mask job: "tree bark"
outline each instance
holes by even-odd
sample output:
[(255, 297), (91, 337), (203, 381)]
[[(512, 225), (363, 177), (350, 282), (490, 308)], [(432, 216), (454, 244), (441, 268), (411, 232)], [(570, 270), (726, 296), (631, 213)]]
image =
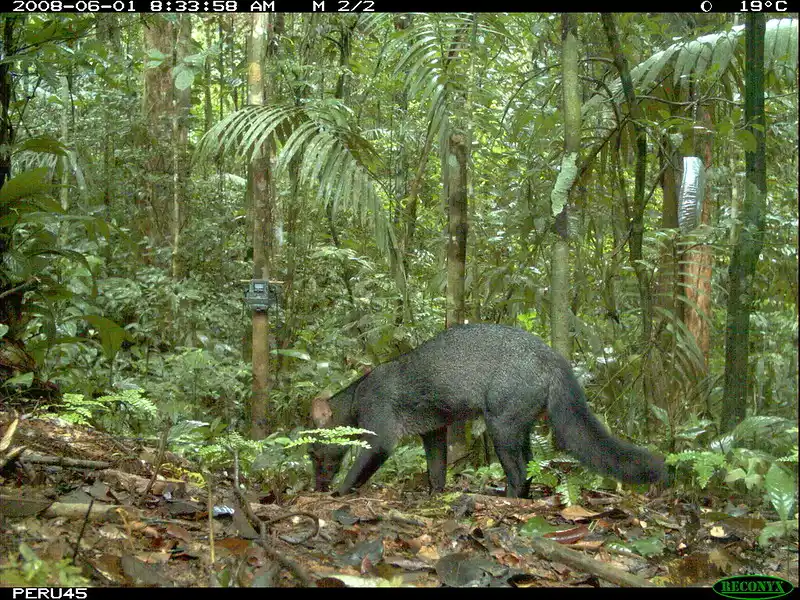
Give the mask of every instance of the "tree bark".
[(155, 15), (147, 23), (144, 32), (145, 51), (155, 50), (164, 55), (164, 59), (160, 65), (145, 70), (144, 77), (143, 113), (147, 128), (145, 171), (144, 195), (137, 195), (139, 232), (148, 239), (149, 244), (152, 248), (165, 238), (164, 221), (171, 222), (169, 208), (171, 199), (170, 188), (173, 183), (171, 157), (167, 147), (172, 137), (172, 106), (173, 86), (170, 72), (173, 62), (174, 24), (159, 15)]
[(465, 134), (454, 130), (449, 136), (446, 155), (448, 227), (447, 260), (446, 327), (464, 323), (466, 315), (465, 306), (465, 292), (466, 248), (468, 225), (467, 202), (467, 151)]
[(619, 73), (626, 100), (633, 123), (636, 147), (635, 182), (633, 204), (627, 216), (630, 229), (629, 244), (631, 265), (636, 275), (639, 291), (641, 310), (641, 343), (643, 352), (651, 342), (652, 320), (652, 302), (649, 278), (645, 267), (642, 263), (643, 255), (643, 239), (644, 225), (643, 220), (646, 202), (645, 193), (645, 181), (647, 162), (646, 132), (642, 124), (643, 116), (635, 94), (628, 65), (621, 48), (613, 15), (604, 12), (601, 16), (613, 57), (614, 63)]
[[(253, 279), (268, 280), (272, 255), (272, 218), (274, 199), (274, 185), (272, 180), (271, 147), (265, 145), (249, 167), (249, 190), (251, 194), (253, 215)], [(267, 406), (271, 385), (269, 364), (269, 321), (267, 312), (254, 311), (252, 317), (252, 353), (253, 379), (250, 412), (251, 438), (263, 439), (268, 433)], [(248, 50), (248, 104), (259, 105), (264, 104), (265, 86), (262, 63), (267, 21), (267, 14), (252, 14), (251, 19), (251, 29)]]
[(746, 180), (745, 195), (741, 210), (741, 225), (729, 267), (729, 291), (726, 330), (726, 342), (723, 405), (721, 424), (724, 431), (732, 430), (746, 415), (749, 363), (749, 327), (753, 298), (753, 279), (763, 242), (765, 214), (765, 201), (767, 189), (765, 153), (766, 120), (764, 110), (764, 50), (765, 18), (762, 13), (750, 12), (746, 17), (745, 115), (746, 127), (756, 141), (754, 150), (746, 152)]
[(550, 309), (551, 323), (551, 345), (567, 359), (571, 356), (570, 317), (569, 291), (570, 287), (570, 259), (568, 214), (569, 198), (575, 179), (575, 174), (569, 175), (565, 169), (574, 169), (580, 148), (581, 106), (578, 60), (577, 20), (573, 14), (562, 14), (562, 99), (565, 117), (564, 126), (564, 157), (561, 182), (557, 182), (551, 198), (554, 220), (554, 230), (557, 236), (552, 248), (551, 259)]

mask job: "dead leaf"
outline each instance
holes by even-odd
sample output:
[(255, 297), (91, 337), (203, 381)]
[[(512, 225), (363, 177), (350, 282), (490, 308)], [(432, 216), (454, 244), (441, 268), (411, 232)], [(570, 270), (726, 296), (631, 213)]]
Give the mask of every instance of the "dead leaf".
[(565, 519), (570, 521), (587, 520), (600, 514), (595, 512), (590, 511), (578, 505), (571, 505), (560, 511), (560, 515)]
[(124, 579), (121, 564), (121, 560), (119, 556), (111, 554), (104, 554), (94, 559), (88, 558), (91, 565), (107, 579), (114, 583), (122, 583)]
[(192, 537), (190, 533), (185, 529), (176, 524), (171, 523), (166, 526), (165, 530), (166, 534), (170, 536), (178, 539), (186, 543), (191, 543)]
[(19, 423), (19, 419), (17, 417), (9, 426), (4, 433), (2, 438), (0, 441), (0, 452), (3, 452), (9, 448)]
[(723, 548), (714, 548), (709, 553), (708, 557), (710, 562), (718, 567), (726, 574), (738, 572), (739, 568), (743, 566), (736, 558)]
[(147, 564), (153, 565), (154, 564), (164, 564), (170, 560), (172, 554), (165, 552), (146, 552), (142, 553), (136, 554), (136, 558)]
[(250, 540), (239, 538), (226, 538), (215, 541), (215, 545), (226, 549), (236, 556), (243, 556), (247, 551), (251, 545)]
[(562, 531), (548, 533), (544, 533), (543, 537), (551, 539), (561, 544), (573, 544), (580, 540), (584, 537), (589, 534), (588, 526), (582, 525), (574, 528)]
[(426, 546), (422, 548), (417, 552), (417, 556), (418, 556), (432, 562), (440, 560), (440, 556), (437, 549), (432, 545), (430, 546)]
[(120, 562), (123, 574), (126, 578), (135, 585), (156, 586), (169, 586), (169, 584), (159, 570), (147, 564), (130, 554), (126, 553), (121, 557)]
[(3, 517), (24, 517), (36, 515), (50, 507), (53, 501), (34, 499), (29, 499), (16, 497), (5, 495), (0, 495), (0, 504), (2, 504)]
[(408, 546), (413, 552), (418, 553), (423, 547), (432, 543), (432, 539), (430, 535), (426, 534), (408, 540)]
[(710, 528), (709, 533), (712, 537), (719, 538), (724, 538), (728, 536), (728, 535), (724, 528), (720, 526), (714, 526)]
[(105, 524), (100, 527), (98, 531), (101, 536), (111, 540), (118, 540), (127, 539), (127, 534), (115, 525), (111, 524)]

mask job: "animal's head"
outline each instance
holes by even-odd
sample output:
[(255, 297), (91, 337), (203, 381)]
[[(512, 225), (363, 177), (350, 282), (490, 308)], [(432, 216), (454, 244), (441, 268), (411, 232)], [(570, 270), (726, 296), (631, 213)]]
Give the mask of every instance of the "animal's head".
[[(309, 456), (314, 467), (315, 481), (315, 490), (324, 492), (328, 491), (331, 482), (335, 476), (347, 450), (347, 446), (329, 444), (313, 443), (309, 450)], [(328, 428), (333, 426), (332, 420), (333, 412), (331, 408), (329, 395), (322, 395), (312, 399), (311, 412), (311, 419), (316, 428)]]

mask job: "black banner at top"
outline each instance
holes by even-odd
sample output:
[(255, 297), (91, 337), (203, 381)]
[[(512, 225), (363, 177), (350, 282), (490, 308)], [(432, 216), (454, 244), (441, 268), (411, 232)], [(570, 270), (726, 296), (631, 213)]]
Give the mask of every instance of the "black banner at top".
[[(533, 2), (529, 0), (497, 0), (478, 4), (461, 2), (457, 0), (10, 0), (5, 10), (9, 12), (34, 13), (85, 13), (106, 12), (129, 13), (210, 13), (300, 12), (315, 13), (424, 12), (554, 12), (585, 12), (586, 4), (576, 3), (575, 8), (556, 2)], [(646, 7), (652, 11), (730, 13), (763, 12), (774, 15), (796, 10), (795, 0), (673, 0), (667, 5)], [(644, 7), (641, 2), (629, 0), (619, 0), (601, 7), (610, 12), (641, 12)]]

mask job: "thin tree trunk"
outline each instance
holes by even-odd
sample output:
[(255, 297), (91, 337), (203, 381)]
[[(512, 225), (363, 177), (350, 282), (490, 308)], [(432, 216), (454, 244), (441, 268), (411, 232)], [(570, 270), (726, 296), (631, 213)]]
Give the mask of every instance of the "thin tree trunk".
[[(203, 82), (204, 116), (203, 131), (206, 132), (210, 129), (213, 123), (212, 86), (211, 58), (206, 56), (203, 66), (204, 77)], [(213, 22), (210, 17), (205, 20), (205, 26), (204, 31), (206, 48), (212, 47), (212, 38)]]
[(639, 291), (641, 311), (641, 349), (645, 352), (651, 342), (652, 322), (652, 302), (649, 278), (646, 268), (643, 263), (643, 239), (644, 227), (643, 218), (646, 205), (645, 190), (645, 182), (647, 163), (647, 153), (646, 132), (643, 125), (643, 116), (635, 94), (627, 61), (622, 52), (613, 15), (604, 12), (601, 16), (615, 64), (619, 74), (629, 111), (633, 121), (636, 149), (635, 182), (633, 204), (627, 215), (630, 229), (629, 246), (630, 251), (629, 256), (631, 265), (636, 275)]
[[(249, 186), (252, 199), (253, 219), (253, 278), (268, 281), (272, 254), (272, 210), (274, 201), (271, 162), (271, 148), (265, 145), (249, 167)], [(268, 433), (267, 406), (271, 385), (269, 363), (269, 321), (267, 312), (254, 311), (252, 317), (252, 353), (253, 379), (250, 412), (252, 439), (263, 439)], [(265, 92), (262, 62), (267, 22), (267, 14), (252, 14), (251, 19), (251, 30), (248, 48), (248, 103), (254, 105), (263, 105)]]
[[(15, 63), (14, 58), (16, 51), (14, 44), (15, 30), (18, 22), (24, 22), (25, 17), (5, 13), (2, 17), (2, 48), (0, 48), (0, 97), (0, 190), (11, 175), (12, 159), (11, 150), (15, 136), (9, 111), (12, 100), (13, 89), (12, 80), (12, 69)], [(8, 343), (22, 345), (18, 340), (24, 326), (22, 319), (22, 301), (27, 288), (19, 285), (8, 279), (4, 269), (0, 269), (0, 294), (4, 294), (0, 302), (0, 322), (9, 326), (9, 331), (0, 339)], [(11, 243), (11, 226), (0, 225), (0, 263), (4, 263), (5, 255), (9, 251)], [(8, 217), (4, 202), (0, 203), (0, 217)]]
[[(172, 215), (171, 223), (172, 231), (171, 238), (172, 242), (171, 267), (172, 277), (177, 280), (180, 276), (181, 230), (182, 206), (184, 202), (186, 183), (189, 176), (189, 165), (186, 159), (188, 139), (188, 117), (191, 106), (191, 88), (181, 90), (175, 87), (173, 80), (172, 103), (172, 160), (173, 182)], [(191, 41), (191, 20), (185, 15), (178, 16), (174, 60), (174, 65), (180, 64), (189, 52), (189, 45)]]
[(467, 199), (467, 152), (465, 135), (458, 131), (452, 131), (449, 136), (446, 159), (448, 226), (447, 261), (446, 327), (464, 323), (466, 314), (465, 307), (465, 287), (466, 247), (468, 226)]
[[(707, 368), (710, 351), (710, 336), (711, 300), (712, 296), (711, 285), (713, 258), (711, 246), (702, 240), (691, 239), (689, 248), (684, 254), (682, 262), (684, 266), (682, 275), (684, 280), (683, 290), (688, 302), (684, 309), (684, 322), (694, 337), (703, 357), (704, 364)], [(706, 134), (702, 136), (697, 145), (703, 157), (705, 167), (708, 168), (712, 165), (711, 136)], [(709, 225), (711, 212), (711, 186), (707, 183), (700, 218), (700, 225)], [(703, 127), (708, 131), (713, 131), (712, 119), (706, 109), (701, 107)]]
[[(71, 99), (69, 81), (67, 76), (60, 76), (60, 93), (62, 106), (61, 117), (61, 143), (68, 147), (70, 143), (70, 115)], [(60, 202), (62, 209), (66, 212), (69, 208), (69, 170), (66, 156), (62, 156), (60, 161), (61, 169), (61, 179)]]
[(564, 130), (564, 165), (571, 164), (562, 170), (562, 175), (568, 178), (565, 185), (555, 185), (552, 196), (552, 211), (555, 218), (554, 229), (557, 236), (552, 248), (551, 259), (550, 310), (551, 318), (551, 342), (553, 347), (567, 359), (571, 357), (570, 316), (569, 291), (570, 287), (570, 260), (568, 216), (569, 195), (575, 180), (574, 172), (580, 145), (581, 108), (578, 70), (577, 21), (574, 15), (564, 14), (562, 18), (562, 69), (563, 73), (562, 96), (565, 117)]
[[(172, 137), (172, 79), (169, 72), (173, 65), (171, 60), (165, 59), (161, 65), (145, 70), (144, 77), (143, 112), (148, 132), (145, 167), (146, 176), (143, 195), (137, 195), (139, 228), (141, 234), (147, 238), (151, 247), (155, 247), (164, 238), (163, 221), (171, 222), (169, 207), (171, 202), (169, 188), (173, 182), (172, 176), (172, 166), (167, 148)], [(172, 23), (158, 14), (146, 23), (144, 40), (146, 51), (153, 49), (168, 57), (173, 57), (174, 28)]]
[(766, 178), (765, 143), (766, 122), (764, 110), (764, 50), (765, 18), (762, 13), (752, 12), (746, 14), (745, 119), (747, 128), (756, 141), (753, 151), (746, 151), (746, 181), (745, 194), (741, 215), (741, 226), (729, 267), (729, 288), (726, 336), (725, 368), (722, 419), (722, 429), (730, 432), (746, 415), (749, 363), (749, 327), (752, 304), (753, 279), (760, 252), (763, 244), (767, 182)]

